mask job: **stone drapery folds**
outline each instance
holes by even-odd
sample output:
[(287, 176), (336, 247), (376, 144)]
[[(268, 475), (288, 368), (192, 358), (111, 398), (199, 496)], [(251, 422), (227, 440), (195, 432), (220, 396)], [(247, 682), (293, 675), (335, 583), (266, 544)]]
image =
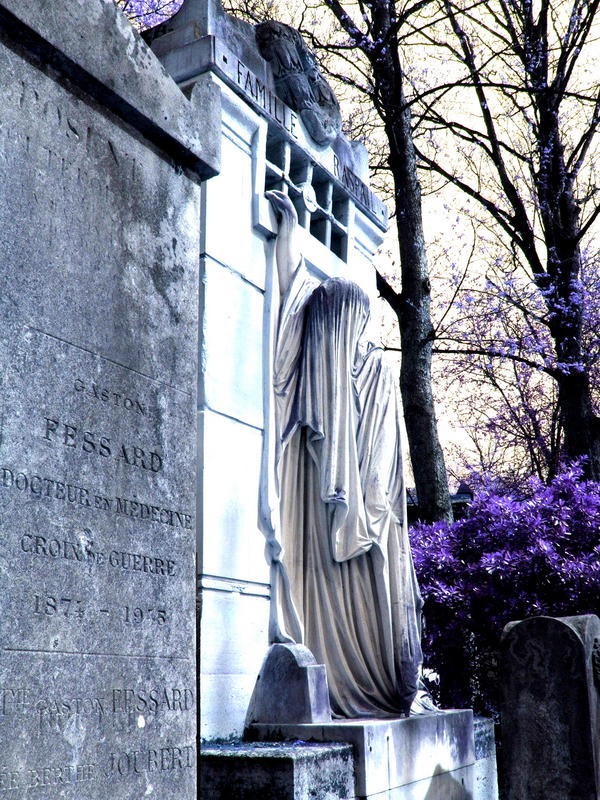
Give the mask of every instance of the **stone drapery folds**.
[(290, 598), (284, 587), (275, 593), (280, 628), (296, 639), (300, 629), (304, 643), (327, 668), (332, 709), (337, 716), (352, 718), (408, 714), (417, 686), (421, 660), (420, 635), (421, 602), (408, 541), (401, 453), (399, 409), (394, 378), (382, 357), (384, 353), (364, 335), (369, 313), (369, 299), (359, 286), (338, 277), (321, 282), (311, 276), (302, 262), (288, 263), (296, 248), (283, 240), (294, 235), (295, 212), (287, 196), (273, 191), (268, 197), (282, 217), (277, 246), (279, 276), (282, 296), (273, 368), (277, 449), (276, 463), (281, 525), (282, 567), (289, 579)]

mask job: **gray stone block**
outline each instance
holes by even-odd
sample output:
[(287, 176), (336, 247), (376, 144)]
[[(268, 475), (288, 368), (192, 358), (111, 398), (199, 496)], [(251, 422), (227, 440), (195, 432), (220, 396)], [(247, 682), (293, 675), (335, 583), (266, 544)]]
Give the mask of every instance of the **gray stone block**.
[(504, 631), (501, 650), (503, 691), (502, 734), (503, 761), (506, 789), (506, 800), (597, 800), (600, 789), (599, 772), (600, 760), (598, 730), (599, 705), (597, 652), (600, 645), (600, 620), (594, 615), (562, 618), (536, 617), (509, 624)]
[(473, 720), (474, 740), (475, 758), (478, 760), (495, 756), (496, 749), (495, 744), (495, 737), (494, 724), (493, 719), (475, 716)]
[(275, 644), (270, 647), (263, 662), (250, 703), (246, 719), (246, 727), (259, 723), (279, 724), (292, 723), (324, 723), (332, 721), (329, 700), (325, 665), (318, 664), (308, 648), (295, 644)]
[(498, 800), (498, 784), (494, 722), (490, 719), (479, 717), (474, 717), (474, 726), (475, 763), (473, 767), (473, 800)]
[(473, 719), (470, 710), (415, 716), (405, 719), (339, 720), (323, 725), (251, 725), (247, 735), (262, 741), (290, 740), (347, 742), (353, 745), (356, 781), (355, 792), (361, 798), (394, 791), (411, 783), (430, 780), (434, 777), (473, 765), (475, 761), (473, 737)]
[(393, 789), (388, 792), (380, 793), (363, 798), (357, 798), (357, 800), (477, 800), (474, 791), (474, 767), (471, 766), (449, 772), (437, 769), (431, 777)]
[(0, 656), (0, 796), (35, 800), (127, 800), (148, 796), (192, 800), (196, 795), (195, 574), (195, 408), (199, 239), (200, 161), (205, 151), (195, 125), (193, 108), (107, 0), (0, 0), (0, 183), (0, 248), (4, 257), (0, 271), (0, 420), (0, 599), (3, 623)]
[(0, 5), (0, 31), (39, 66), (67, 79), (142, 134), (177, 162), (201, 178), (208, 178), (219, 171), (220, 133), (210, 121), (219, 118), (219, 92), (216, 86), (206, 87), (192, 104), (186, 99), (146, 44), (111, 0), (89, 0), (83, 5), (75, 0), (1, 0)]
[(354, 792), (352, 749), (348, 744), (313, 744), (302, 742), (294, 744), (271, 744), (209, 745), (202, 748), (200, 755), (200, 800), (352, 800)]
[(260, 54), (256, 45), (254, 25), (225, 13), (219, 0), (186, 0), (178, 12), (164, 23), (149, 31), (144, 33), (144, 38), (151, 43), (153, 51), (161, 58), (165, 54), (181, 48), (190, 49), (190, 54), (197, 51), (195, 45), (202, 37), (213, 36), (228, 44), (237, 57), (241, 59), (259, 78), (264, 83), (270, 82), (271, 88), (275, 88), (267, 63)]

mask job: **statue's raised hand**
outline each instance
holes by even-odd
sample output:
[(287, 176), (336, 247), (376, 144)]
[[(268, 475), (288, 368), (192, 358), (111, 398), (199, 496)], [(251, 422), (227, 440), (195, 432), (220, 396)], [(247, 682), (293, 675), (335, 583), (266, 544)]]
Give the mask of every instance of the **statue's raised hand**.
[(298, 218), (296, 210), (289, 196), (278, 190), (266, 191), (265, 195), (278, 215), (279, 221), (276, 248), (276, 256), (279, 279), (280, 291), (282, 297), (287, 290), (294, 272), (300, 263), (302, 256), (298, 242), (297, 232), (298, 224)]
[(271, 203), (274, 209), (280, 216), (282, 222), (286, 222), (290, 224), (297, 223), (298, 219), (296, 210), (288, 195), (278, 190), (271, 190), (264, 193)]

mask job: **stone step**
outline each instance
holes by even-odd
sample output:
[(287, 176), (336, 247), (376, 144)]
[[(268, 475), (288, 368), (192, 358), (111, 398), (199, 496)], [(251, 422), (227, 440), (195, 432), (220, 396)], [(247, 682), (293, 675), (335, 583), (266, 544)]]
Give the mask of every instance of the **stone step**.
[(199, 761), (199, 784), (201, 800), (354, 800), (354, 770), (351, 744), (288, 742), (283, 743), (244, 743), (217, 745), (208, 745), (201, 747)]

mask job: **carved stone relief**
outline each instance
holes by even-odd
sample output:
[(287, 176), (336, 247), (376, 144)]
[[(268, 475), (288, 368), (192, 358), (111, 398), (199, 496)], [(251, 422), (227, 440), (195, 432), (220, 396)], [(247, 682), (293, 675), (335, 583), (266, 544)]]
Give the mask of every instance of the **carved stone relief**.
[(277, 96), (299, 114), (308, 132), (319, 146), (329, 146), (337, 137), (341, 129), (341, 116), (338, 102), (332, 90), (320, 71), (313, 55), (307, 47), (298, 31), (287, 25), (274, 21), (267, 21), (256, 26), (256, 38), (261, 55), (271, 64)]

